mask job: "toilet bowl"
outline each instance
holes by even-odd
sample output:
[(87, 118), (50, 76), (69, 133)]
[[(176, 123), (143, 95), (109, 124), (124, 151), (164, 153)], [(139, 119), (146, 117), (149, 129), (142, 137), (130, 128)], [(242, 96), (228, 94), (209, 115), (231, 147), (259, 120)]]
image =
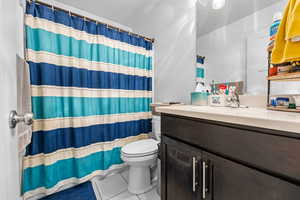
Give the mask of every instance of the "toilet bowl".
[(158, 148), (158, 144), (159, 142), (153, 139), (146, 139), (134, 142), (133, 142), (124, 146), (121, 150), (121, 157), (124, 162), (128, 164), (129, 170), (128, 191), (134, 194), (141, 194), (146, 192), (152, 189), (153, 187), (151, 180), (150, 167), (156, 164), (157, 160)]

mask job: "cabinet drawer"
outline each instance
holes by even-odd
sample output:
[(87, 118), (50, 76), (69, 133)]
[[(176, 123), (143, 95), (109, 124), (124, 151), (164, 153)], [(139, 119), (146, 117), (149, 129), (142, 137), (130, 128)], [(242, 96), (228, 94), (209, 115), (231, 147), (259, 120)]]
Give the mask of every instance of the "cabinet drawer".
[(186, 118), (168, 115), (162, 115), (162, 134), (185, 142), (196, 146), (208, 151), (232, 160), (255, 168), (287, 180), (293, 182), (300, 183), (300, 140), (297, 138), (277, 135), (274, 130), (274, 134), (270, 134), (270, 130), (258, 129), (254, 131), (246, 127), (240, 126), (238, 127), (223, 123), (222, 124), (204, 120)]

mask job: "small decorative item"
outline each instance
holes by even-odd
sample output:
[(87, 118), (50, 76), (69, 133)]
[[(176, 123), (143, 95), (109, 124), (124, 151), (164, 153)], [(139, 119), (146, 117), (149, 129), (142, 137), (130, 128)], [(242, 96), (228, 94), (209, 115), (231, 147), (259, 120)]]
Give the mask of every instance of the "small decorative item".
[(295, 72), (300, 72), (300, 61), (294, 61), (296, 62), (292, 62), (292, 67), (290, 72), (292, 73)]
[(276, 66), (272, 66), (274, 67), (269, 68), (269, 76), (276, 76), (277, 75), (278, 67)]
[(288, 107), (290, 109), (296, 109), (296, 104), (294, 103), (290, 103)]
[(283, 63), (279, 65), (275, 65), (277, 66), (277, 75), (290, 73), (292, 69), (292, 64), (289, 62), (285, 63)]
[(288, 108), (289, 104), (289, 98), (285, 97), (277, 97), (276, 99), (276, 103), (277, 107), (284, 107)]
[(226, 107), (227, 105), (227, 96), (225, 95), (211, 95), (209, 98), (209, 104), (210, 106), (221, 107)]

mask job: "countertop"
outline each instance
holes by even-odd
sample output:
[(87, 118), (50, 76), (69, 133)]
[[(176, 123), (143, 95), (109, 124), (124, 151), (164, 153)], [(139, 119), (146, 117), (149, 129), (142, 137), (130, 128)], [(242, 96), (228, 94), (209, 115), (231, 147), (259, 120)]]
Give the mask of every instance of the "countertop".
[(264, 108), (241, 108), (219, 107), (202, 106), (186, 105), (173, 105), (171, 106), (159, 107), (155, 110), (158, 112), (176, 115), (210, 120), (230, 123), (270, 129), (291, 132), (300, 134), (300, 113), (294, 113), (274, 111), (268, 110)]

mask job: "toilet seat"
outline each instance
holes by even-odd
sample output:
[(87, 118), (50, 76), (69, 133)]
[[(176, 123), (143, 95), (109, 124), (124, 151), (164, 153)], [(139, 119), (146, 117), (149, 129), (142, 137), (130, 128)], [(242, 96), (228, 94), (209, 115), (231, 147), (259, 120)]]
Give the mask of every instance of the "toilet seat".
[(151, 139), (143, 139), (145, 140), (141, 140), (125, 145), (121, 150), (122, 156), (127, 157), (143, 157), (152, 155), (157, 154), (158, 150), (158, 146), (157, 145), (159, 142), (155, 140)]
[(122, 152), (122, 156), (129, 158), (142, 157), (146, 157), (157, 154), (157, 151), (147, 154), (127, 154)]

